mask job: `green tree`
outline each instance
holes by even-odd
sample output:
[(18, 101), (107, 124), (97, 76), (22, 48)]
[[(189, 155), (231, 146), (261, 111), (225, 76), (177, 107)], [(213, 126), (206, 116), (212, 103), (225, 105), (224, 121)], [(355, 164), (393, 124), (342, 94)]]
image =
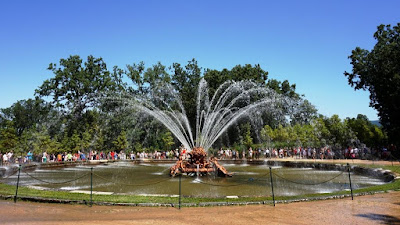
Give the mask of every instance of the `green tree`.
[(132, 81), (133, 85), (130, 89), (133, 93), (138, 94), (147, 94), (150, 90), (155, 85), (159, 82), (171, 83), (171, 78), (166, 69), (166, 67), (159, 62), (151, 67), (146, 69), (144, 62), (137, 63), (139, 64), (134, 63), (126, 66), (127, 68), (125, 72), (128, 77)]
[(52, 71), (56, 76), (45, 81), (35, 92), (40, 96), (52, 96), (54, 105), (63, 109), (67, 109), (77, 118), (81, 118), (86, 109), (96, 106), (98, 102), (98, 95), (109, 90), (115, 90), (116, 86), (102, 58), (96, 58), (91, 55), (87, 57), (87, 61), (82, 65), (82, 59), (78, 55), (71, 56), (67, 59), (60, 59), (60, 68), (54, 63), (50, 63), (48, 70)]
[(32, 151), (34, 150), (34, 146), (33, 145), (35, 141), (34, 134), (33, 136), (34, 132), (33, 128), (28, 130), (24, 130), (24, 131), (18, 141), (18, 148), (19, 152), (23, 153), (27, 153), (28, 151)]
[(120, 135), (117, 138), (117, 139), (113, 141), (114, 146), (117, 151), (122, 151), (127, 149), (128, 147), (128, 141), (126, 136), (126, 132), (125, 131), (121, 131)]
[(326, 139), (330, 141), (331, 142), (326, 144), (332, 145), (337, 148), (344, 148), (348, 146), (352, 145), (356, 142), (357, 138), (355, 134), (348, 125), (347, 121), (342, 121), (339, 117), (338, 115), (333, 115), (332, 117), (323, 119), (324, 122), (326, 127), (329, 131), (330, 136)]
[(16, 130), (12, 121), (6, 121), (4, 127), (0, 129), (0, 152), (4, 153), (13, 150), (17, 146), (18, 142), (18, 138), (16, 134)]
[(252, 147), (253, 143), (253, 139), (251, 135), (251, 127), (250, 123), (245, 123), (241, 125), (241, 129), (242, 133), (241, 138), (241, 142), (247, 149), (251, 147)]
[(33, 149), (34, 153), (39, 154), (43, 152), (47, 152), (49, 154), (57, 153), (59, 150), (59, 144), (56, 140), (52, 139), (45, 128), (41, 129), (43, 130), (38, 131), (33, 134), (34, 138), (33, 143)]
[(313, 105), (307, 100), (303, 100), (305, 101), (301, 101), (300, 104), (295, 110), (291, 116), (291, 124), (310, 124), (312, 120), (316, 118), (317, 116), (317, 110), (314, 105)]
[(91, 126), (95, 112), (90, 112), (97, 108), (100, 102), (100, 97), (105, 96), (108, 91), (117, 91), (121, 86), (121, 72), (115, 67), (113, 75), (108, 71), (105, 63), (102, 58), (96, 58), (91, 55), (87, 57), (87, 61), (83, 63), (82, 59), (78, 56), (71, 56), (67, 59), (60, 59), (60, 64), (59, 66), (54, 63), (50, 63), (48, 69), (54, 73), (54, 77), (44, 81), (42, 85), (35, 91), (38, 96), (52, 97), (52, 107), (59, 109), (63, 114), (66, 122), (67, 136), (71, 137), (76, 129), (77, 133), (85, 132), (87, 125)]
[(358, 114), (357, 118), (348, 118), (346, 119), (347, 123), (351, 129), (353, 131), (354, 131), (357, 137), (360, 141), (368, 146), (373, 147), (378, 147), (382, 146), (383, 142), (384, 142), (385, 138), (384, 132), (376, 125), (372, 124), (365, 115)]
[(172, 147), (175, 143), (174, 144), (174, 139), (171, 132), (170, 131), (166, 131), (168, 132), (163, 133), (162, 138), (164, 149), (165, 150), (171, 150), (171, 145)]
[(301, 96), (297, 93), (296, 92), (296, 85), (294, 84), (290, 84), (288, 80), (283, 80), (285, 81), (281, 82), (275, 79), (269, 79), (266, 85), (270, 88), (274, 90), (278, 93), (292, 98), (298, 99)]
[(271, 144), (272, 141), (274, 137), (274, 131), (269, 125), (265, 125), (261, 130), (260, 133), (262, 141), (265, 141), (267, 143), (267, 147), (272, 147)]
[(190, 62), (189, 60), (187, 64), (184, 68), (178, 63), (174, 63), (171, 68), (173, 73), (171, 77), (171, 83), (174, 87), (179, 93), (181, 97), (182, 101), (184, 107), (191, 126), (193, 128), (195, 127), (196, 119), (196, 105), (198, 86), (202, 76), (201, 67), (199, 67), (196, 60), (192, 59)]
[(370, 91), (370, 106), (376, 109), (380, 118), (380, 122), (387, 131), (391, 141), (398, 144), (400, 135), (400, 103), (399, 105), (400, 94), (400, 22), (392, 28), (390, 25), (379, 25), (374, 35), (377, 42), (371, 51), (358, 47), (354, 49), (349, 57), (353, 67), (352, 72), (345, 72), (344, 74), (348, 79), (349, 84), (356, 90), (362, 89)]
[(249, 64), (245, 64), (244, 66), (240, 65), (237, 65), (230, 70), (225, 68), (220, 71), (218, 70), (206, 69), (204, 74), (204, 78), (207, 82), (209, 86), (210, 91), (209, 95), (213, 95), (216, 90), (220, 85), (229, 80), (238, 81), (246, 80), (250, 80), (259, 84), (265, 85), (268, 78), (268, 72), (262, 69), (259, 63), (253, 66)]
[(37, 124), (44, 123), (47, 118), (47, 116), (50, 111), (50, 106), (41, 99), (37, 98), (35, 99), (21, 100), (16, 102), (10, 108), (1, 109), (0, 117), (4, 118), (3, 121), (8, 120), (12, 120), (15, 128), (17, 136), (20, 137), (25, 130), (30, 129), (36, 126)]

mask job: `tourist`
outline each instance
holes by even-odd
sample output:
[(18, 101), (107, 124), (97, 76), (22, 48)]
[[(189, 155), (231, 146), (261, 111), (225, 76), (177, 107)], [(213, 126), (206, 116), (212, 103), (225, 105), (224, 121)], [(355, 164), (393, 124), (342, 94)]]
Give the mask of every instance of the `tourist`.
[(50, 162), (54, 162), (54, 158), (55, 158), (54, 154), (50, 154), (49, 159)]
[(8, 163), (8, 156), (6, 152), (3, 156), (3, 165), (7, 165)]
[(13, 163), (13, 152), (11, 151), (7, 153), (8, 162), (11, 164)]
[(280, 148), (279, 151), (279, 158), (284, 158), (284, 153), (282, 148)]
[(359, 150), (356, 146), (354, 149), (354, 158), (359, 158)]
[(42, 159), (42, 163), (46, 163), (47, 161), (47, 152), (43, 152)]
[(32, 162), (33, 153), (30, 151), (29, 150), (27, 154), (28, 162)]
[(131, 160), (134, 160), (135, 159), (135, 155), (133, 151), (132, 150), (130, 156)]
[(322, 160), (323, 160), (325, 152), (324, 154), (324, 148), (321, 148), (319, 152), (320, 158)]
[(72, 156), (71, 152), (69, 152), (66, 157), (67, 159), (67, 161), (72, 161), (73, 156)]
[(267, 158), (271, 158), (271, 156), (269, 148), (267, 148), (265, 152), (266, 152), (266, 156)]

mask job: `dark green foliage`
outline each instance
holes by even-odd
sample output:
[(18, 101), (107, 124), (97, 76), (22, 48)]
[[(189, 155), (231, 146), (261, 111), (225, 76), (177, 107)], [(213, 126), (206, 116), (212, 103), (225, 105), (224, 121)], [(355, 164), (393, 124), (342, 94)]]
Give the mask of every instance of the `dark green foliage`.
[(0, 152), (4, 153), (10, 151), (15, 150), (13, 149), (17, 146), (18, 140), (16, 133), (16, 130), (13, 122), (11, 121), (6, 121), (5, 124), (0, 131)]
[(0, 117), (1, 117), (0, 123), (11, 120), (13, 121), (13, 126), (15, 127), (17, 136), (21, 136), (24, 131), (35, 127), (36, 125), (45, 121), (51, 109), (49, 104), (45, 103), (42, 99), (37, 98), (35, 99), (22, 100), (15, 103), (9, 108), (1, 109)]
[(196, 101), (197, 97), (198, 85), (201, 79), (201, 69), (198, 65), (196, 60), (192, 58), (184, 68), (178, 63), (174, 63), (172, 66), (172, 78), (171, 83), (175, 89), (179, 92), (185, 109), (186, 110), (186, 114), (189, 120), (191, 127), (195, 127), (196, 119)]
[(54, 78), (48, 79), (35, 91), (38, 96), (47, 96), (52, 97), (54, 105), (68, 111), (68, 112), (78, 119), (82, 117), (85, 111), (90, 107), (94, 107), (97, 105), (99, 94), (104, 93), (107, 91), (118, 89), (116, 83), (107, 68), (105, 63), (102, 58), (96, 58), (92, 56), (88, 56), (86, 61), (82, 66), (82, 60), (79, 56), (71, 56), (67, 59), (60, 59), (60, 68), (54, 63), (50, 63), (48, 70), (51, 70), (55, 74)]
[(344, 74), (348, 79), (349, 84), (356, 90), (362, 89), (370, 91), (370, 106), (376, 109), (380, 118), (380, 122), (388, 133), (391, 142), (399, 144), (400, 130), (400, 72), (400, 22), (392, 28), (390, 25), (380, 25), (374, 35), (377, 42), (371, 51), (358, 47), (354, 49), (349, 57), (353, 68), (352, 72), (345, 72)]

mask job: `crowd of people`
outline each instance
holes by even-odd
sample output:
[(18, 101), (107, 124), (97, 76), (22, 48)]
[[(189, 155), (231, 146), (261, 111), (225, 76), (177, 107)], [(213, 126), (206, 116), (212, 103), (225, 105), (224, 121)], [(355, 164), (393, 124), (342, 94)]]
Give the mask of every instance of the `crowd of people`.
[[(393, 157), (391, 153), (396, 149), (390, 148), (374, 149), (364, 148), (360, 149), (356, 147), (350, 147), (343, 149), (333, 151), (330, 147), (316, 148), (305, 148), (301, 147), (295, 148), (263, 148), (253, 149), (250, 147), (249, 149), (240, 151), (221, 148), (212, 155), (220, 159), (230, 159), (234, 160), (239, 159), (244, 159), (248, 160), (252, 159), (279, 158), (312, 159), (372, 159), (374, 158), (387, 159)], [(187, 150), (182, 147), (178, 149), (167, 151), (161, 151), (145, 152), (147, 151), (125, 153), (124, 151), (117, 152), (113, 151), (106, 152), (102, 151), (95, 151), (83, 152), (79, 151), (75, 153), (67, 152), (54, 154), (48, 154), (47, 152), (43, 152), (40, 154), (35, 154), (30, 151), (25, 156), (17, 156), (11, 151), (4, 154), (0, 153), (0, 162), (2, 165), (15, 164), (13, 163), (20, 164), (32, 162), (39, 162), (43, 163), (52, 162), (75, 161), (98, 160), (124, 160), (147, 159), (154, 159), (158, 160), (167, 159), (173, 159), (175, 160), (179, 158), (186, 159), (189, 157)]]

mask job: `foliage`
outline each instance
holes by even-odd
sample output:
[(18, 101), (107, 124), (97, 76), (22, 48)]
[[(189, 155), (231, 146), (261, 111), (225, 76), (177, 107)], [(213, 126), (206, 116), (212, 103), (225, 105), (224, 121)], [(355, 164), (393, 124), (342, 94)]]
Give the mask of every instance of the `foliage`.
[(379, 147), (383, 146), (386, 141), (387, 138), (385, 133), (376, 125), (372, 124), (365, 115), (358, 114), (357, 118), (348, 118), (346, 119), (348, 126), (352, 129), (350, 130), (354, 131), (360, 141), (368, 146), (375, 147)]
[(167, 151), (170, 150), (171, 150), (171, 146), (173, 146), (175, 144), (174, 139), (171, 132), (169, 131), (168, 131), (163, 134), (161, 139), (162, 139), (163, 144), (164, 148), (163, 149)]
[[(277, 147), (281, 148), (286, 147), (320, 147), (329, 146), (335, 149), (342, 149), (350, 146), (359, 145), (362, 143), (367, 144), (370, 146), (374, 147), (373, 143), (383, 143), (384, 139), (384, 134), (380, 128), (371, 124), (369, 132), (373, 133), (377, 137), (373, 140), (367, 139), (362, 139), (363, 138), (362, 134), (357, 132), (357, 127), (353, 124), (356, 124), (357, 120), (349, 118), (343, 121), (336, 115), (333, 115), (331, 118), (321, 116), (312, 120), (310, 124), (299, 124), (284, 126), (280, 125), (274, 129), (267, 125), (260, 131), (261, 137), (264, 142), (266, 142), (268, 147)], [(361, 142), (359, 144), (359, 137), (361, 137)], [(363, 120), (367, 117), (363, 116)]]
[(54, 63), (50, 63), (48, 69), (54, 73), (54, 77), (44, 81), (42, 85), (36, 90), (36, 95), (40, 97), (52, 97), (51, 103), (53, 107), (61, 111), (63, 116), (67, 122), (66, 126), (69, 138), (76, 131), (82, 134), (88, 125), (90, 126), (94, 116), (91, 109), (97, 107), (100, 102), (100, 97), (104, 95), (109, 91), (117, 91), (121, 86), (121, 82), (118, 69), (114, 68), (114, 73), (112, 74), (108, 71), (105, 63), (102, 58), (96, 58), (91, 55), (87, 57), (87, 61), (83, 63), (79, 55), (71, 56), (67, 59), (60, 59), (60, 66)]
[[(150, 95), (153, 88), (162, 82), (172, 86), (181, 97), (192, 128), (195, 123), (196, 100), (198, 83), (203, 77), (208, 83), (211, 96), (222, 83), (229, 81), (251, 80), (259, 85), (268, 87), (298, 104), (296, 110), (281, 106), (291, 118), (282, 118), (260, 110), (237, 121), (217, 140), (213, 148), (218, 149), (223, 146), (232, 147), (240, 152), (251, 147), (260, 146), (277, 147), (311, 146), (316, 147), (328, 145), (341, 148), (361, 142), (371, 146), (381, 146), (385, 144), (386, 134), (379, 127), (370, 125), (366, 117), (342, 121), (337, 115), (330, 118), (322, 116), (318, 117), (316, 108), (296, 91), (296, 85), (286, 80), (282, 82), (268, 78), (268, 73), (258, 65), (238, 65), (230, 69), (214, 70), (201, 68), (195, 59), (188, 61), (186, 65), (175, 63), (168, 67), (159, 62), (147, 68), (143, 62), (130, 64), (124, 70), (115, 66), (109, 71), (103, 59), (88, 56), (85, 63), (79, 56), (71, 56), (66, 59), (60, 59), (59, 65), (51, 63), (48, 68), (55, 76), (47, 80), (36, 90), (36, 98), (16, 102), (11, 107), (0, 110), (0, 152), (13, 151), (21, 155), (31, 150), (38, 154), (44, 151), (48, 153), (88, 151), (93, 150), (101, 151), (122, 150), (146, 151), (175, 149), (180, 145), (169, 131), (154, 119), (126, 108), (123, 102), (109, 101), (108, 95), (117, 96), (127, 93), (146, 97)], [(39, 97), (50, 99), (48, 103)], [(164, 99), (168, 102), (168, 93)]]
[(387, 131), (392, 142), (399, 143), (400, 129), (400, 103), (399, 105), (400, 94), (400, 22), (392, 28), (390, 25), (379, 25), (374, 35), (377, 42), (371, 51), (356, 47), (349, 56), (353, 67), (352, 72), (345, 72), (344, 74), (348, 79), (349, 84), (356, 90), (362, 89), (370, 91), (370, 106), (376, 109), (380, 118), (380, 122)]
[(0, 115), (3, 119), (2, 121), (12, 120), (15, 128), (17, 136), (20, 137), (25, 130), (33, 128), (38, 124), (45, 121), (51, 109), (49, 104), (45, 103), (42, 99), (37, 98), (35, 99), (31, 99), (18, 101), (8, 108), (2, 109)]
[(86, 61), (83, 66), (81, 56), (74, 55), (76, 56), (71, 56), (67, 59), (60, 59), (60, 68), (54, 63), (50, 63), (48, 70), (51, 70), (55, 75), (55, 77), (44, 81), (44, 82), (35, 92), (40, 96), (48, 96), (53, 98), (53, 104), (62, 109), (67, 109), (74, 117), (81, 118), (86, 109), (96, 105), (98, 97), (97, 93), (103, 93), (106, 91), (115, 89), (110, 73), (107, 69), (106, 65), (102, 58), (96, 58), (92, 56), (88, 56)]
[(4, 126), (0, 131), (0, 152), (3, 153), (10, 151), (11, 151), (17, 146), (18, 140), (16, 133), (16, 130), (12, 121), (6, 121)]
[(241, 141), (246, 148), (247, 149), (251, 147), (252, 147), (253, 143), (253, 138), (251, 136), (251, 127), (249, 123), (246, 123), (242, 125), (241, 129), (243, 133), (242, 134), (242, 139)]
[(120, 151), (122, 151), (127, 150), (128, 146), (128, 141), (126, 136), (126, 132), (125, 131), (121, 131), (120, 135), (119, 135), (115, 141), (113, 141), (114, 147), (115, 145), (115, 150)]

